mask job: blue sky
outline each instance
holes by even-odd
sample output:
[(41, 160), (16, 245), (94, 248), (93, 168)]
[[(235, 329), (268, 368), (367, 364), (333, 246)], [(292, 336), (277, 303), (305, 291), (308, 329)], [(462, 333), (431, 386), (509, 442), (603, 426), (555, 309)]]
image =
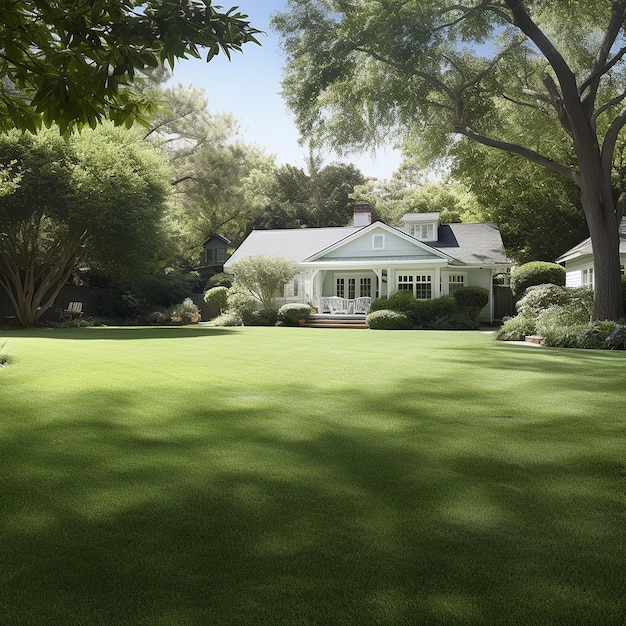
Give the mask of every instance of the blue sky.
[[(240, 122), (245, 139), (263, 148), (267, 154), (275, 154), (278, 164), (288, 163), (306, 169), (307, 150), (298, 145), (299, 134), (293, 122), (293, 117), (286, 107), (280, 95), (283, 59), (278, 36), (268, 28), (271, 15), (287, 8), (285, 0), (222, 0), (218, 3), (224, 7), (239, 6), (240, 12), (248, 15), (253, 26), (265, 32), (259, 39), (262, 45), (247, 44), (241, 54), (233, 53), (230, 63), (222, 53), (209, 62), (193, 59), (179, 62), (174, 71), (172, 82), (193, 85), (204, 90), (209, 103), (209, 110), (214, 113), (229, 112)], [(378, 153), (375, 159), (368, 155), (351, 155), (340, 160), (355, 164), (365, 175), (388, 179), (400, 163), (400, 156), (393, 150)], [(331, 154), (325, 154), (326, 164), (340, 159)]]

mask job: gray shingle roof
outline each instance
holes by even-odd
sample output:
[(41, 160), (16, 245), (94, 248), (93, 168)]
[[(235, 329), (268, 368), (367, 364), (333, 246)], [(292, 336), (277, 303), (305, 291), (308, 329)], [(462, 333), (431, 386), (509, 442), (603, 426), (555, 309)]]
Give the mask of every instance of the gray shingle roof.
[[(313, 228), (295, 229), (253, 230), (225, 264), (226, 268), (239, 259), (250, 256), (264, 256), (302, 261), (366, 227), (343, 227), (341, 228)], [(495, 223), (480, 223), (476, 224), (442, 224), (439, 229), (439, 240), (426, 244), (457, 260), (460, 264), (477, 265), (505, 264), (509, 262), (505, 253), (499, 229)]]

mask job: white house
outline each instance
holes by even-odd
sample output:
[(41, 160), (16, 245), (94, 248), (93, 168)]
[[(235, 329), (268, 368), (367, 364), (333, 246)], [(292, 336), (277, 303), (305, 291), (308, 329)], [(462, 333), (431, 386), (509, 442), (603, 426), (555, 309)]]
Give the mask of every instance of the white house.
[[(559, 257), (556, 262), (563, 265), (566, 271), (566, 286), (571, 287), (587, 287), (592, 289), (594, 285), (594, 275), (593, 252), (591, 240), (592, 239), (588, 238)], [(620, 261), (623, 275), (626, 264), (626, 218), (622, 218), (619, 229), (620, 245)]]
[(493, 322), (493, 276), (507, 270), (511, 264), (506, 256), (498, 226), (493, 223), (463, 224), (441, 224), (438, 213), (407, 214), (402, 219), (402, 226), (397, 228), (378, 221), (371, 224), (371, 211), (367, 203), (356, 203), (354, 213), (354, 227), (253, 230), (224, 265), (224, 271), (233, 273), (232, 265), (238, 260), (250, 256), (264, 256), (297, 261), (302, 271), (291, 284), (286, 286), (282, 302), (302, 302), (311, 304), (320, 311), (339, 312), (365, 313), (368, 307), (362, 305), (380, 296), (389, 296), (399, 290), (411, 291), (416, 298), (425, 299), (451, 295), (459, 286), (480, 286), (490, 292), (489, 303), (481, 313), (480, 321)]

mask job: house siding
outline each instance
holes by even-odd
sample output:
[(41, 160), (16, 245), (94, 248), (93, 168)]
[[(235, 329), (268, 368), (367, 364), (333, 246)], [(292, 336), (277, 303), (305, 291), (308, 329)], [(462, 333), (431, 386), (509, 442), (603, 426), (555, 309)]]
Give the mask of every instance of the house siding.
[[(423, 260), (431, 258), (434, 260), (440, 258), (430, 250), (419, 247), (414, 243), (394, 234), (382, 229), (377, 229), (371, 231), (339, 248), (319, 257), (323, 261), (354, 259), (374, 260), (379, 259), (396, 259), (409, 258)], [(384, 249), (373, 249), (372, 238), (376, 235), (384, 235)]]

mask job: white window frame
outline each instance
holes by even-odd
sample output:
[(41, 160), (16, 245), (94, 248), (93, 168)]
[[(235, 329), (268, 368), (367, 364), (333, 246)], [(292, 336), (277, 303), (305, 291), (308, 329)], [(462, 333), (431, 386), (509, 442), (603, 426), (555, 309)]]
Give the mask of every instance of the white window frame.
[(434, 240), (434, 223), (421, 223), (419, 224), (411, 224), (411, 235), (415, 238), (419, 240), (426, 241), (430, 241)]
[[(432, 299), (434, 295), (433, 286), (433, 273), (405, 273), (398, 273), (396, 280), (396, 291), (410, 291), (416, 299)], [(429, 293), (429, 297), (422, 297), (425, 288)]]
[(372, 234), (372, 250), (385, 250), (385, 234)]
[(581, 270), (581, 283), (582, 287), (585, 287), (589, 289), (594, 289), (594, 273), (593, 268), (586, 268)]
[(442, 286), (442, 295), (452, 296), (454, 292), (454, 287), (451, 291), (452, 286), (457, 286), (464, 287), (468, 285), (468, 276), (467, 272), (442, 272), (441, 276)]

